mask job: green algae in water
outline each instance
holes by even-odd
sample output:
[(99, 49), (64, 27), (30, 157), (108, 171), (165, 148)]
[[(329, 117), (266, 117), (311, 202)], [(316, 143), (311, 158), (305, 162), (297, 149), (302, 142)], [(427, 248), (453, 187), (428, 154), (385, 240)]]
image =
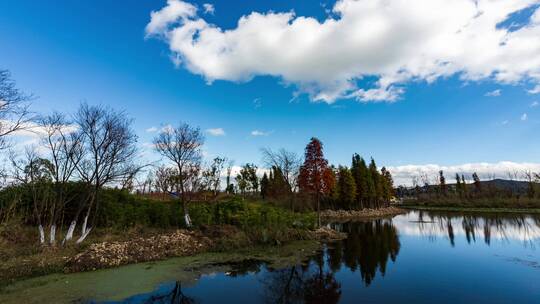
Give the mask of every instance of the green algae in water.
[(161, 283), (169, 281), (180, 281), (186, 286), (196, 283), (200, 276), (205, 274), (230, 271), (233, 266), (244, 261), (264, 262), (268, 266), (278, 268), (300, 263), (322, 247), (318, 242), (308, 241), (301, 241), (278, 247), (264, 247), (225, 253), (205, 253), (188, 257), (173, 258), (166, 260), (129, 265), (111, 269), (106, 269), (89, 272), (68, 274), (55, 274), (19, 281), (4, 288), (0, 294), (0, 303), (68, 303), (92, 299), (98, 301), (115, 301), (124, 299), (134, 294), (150, 292)]

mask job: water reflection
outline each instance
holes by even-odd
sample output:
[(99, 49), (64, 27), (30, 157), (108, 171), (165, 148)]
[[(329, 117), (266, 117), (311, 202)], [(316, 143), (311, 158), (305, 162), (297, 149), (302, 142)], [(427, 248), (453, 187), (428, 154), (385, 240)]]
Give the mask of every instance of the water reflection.
[(540, 215), (510, 214), (490, 213), (482, 214), (472, 213), (468, 214), (450, 213), (438, 213), (417, 211), (419, 212), (411, 212), (406, 215), (396, 217), (393, 222), (401, 234), (412, 236), (420, 236), (434, 241), (438, 238), (444, 238), (448, 239), (451, 245), (455, 246), (457, 236), (462, 236), (469, 244), (481, 239), (485, 244), (489, 245), (495, 240), (503, 242), (520, 241), (526, 246), (533, 246), (540, 241)]
[[(487, 257), (496, 256), (505, 251), (499, 246), (492, 246), (494, 242), (511, 243), (511, 249), (534, 250), (534, 245), (540, 243), (540, 215), (502, 214), (445, 213), (419, 212), (415, 211), (392, 218), (330, 224), (334, 229), (348, 233), (348, 239), (327, 244), (324, 249), (297, 265), (276, 269), (272, 268), (264, 260), (247, 260), (240, 263), (221, 265), (231, 268), (219, 281), (205, 280), (205, 288), (213, 288), (230, 280), (249, 278), (250, 285), (256, 292), (257, 296), (250, 298), (250, 302), (280, 303), (337, 303), (343, 300), (344, 291), (358, 293), (363, 289), (377, 289), (375, 282), (382, 282), (390, 263), (399, 270), (398, 256), (401, 248), (425, 247), (425, 240), (432, 242), (442, 239), (449, 242), (446, 252), (451, 256), (453, 251), (452, 247), (470, 248), (465, 252), (473, 252), (475, 248), (465, 245), (475, 243), (491, 247)], [(195, 299), (204, 299), (204, 302), (220, 302), (219, 296), (212, 295), (212, 290), (202, 294), (197, 288), (186, 288), (183, 292), (180, 281), (163, 285), (152, 293), (128, 298), (123, 303), (195, 303)], [(411, 259), (403, 259), (402, 265), (409, 263), (409, 271), (418, 272), (417, 277), (430, 276), (429, 270), (422, 267), (410, 267), (410, 263), (417, 263), (436, 254), (439, 259), (442, 251), (432, 251), (421, 249), (424, 256)], [(526, 255), (525, 259), (511, 256), (511, 261), (518, 266), (526, 263), (536, 269), (540, 266), (531, 255)], [(460, 268), (448, 268), (447, 273), (457, 271), (453, 275), (459, 278)], [(427, 286), (426, 295), (431, 291), (429, 282), (417, 281)], [(504, 261), (500, 259), (489, 263), (498, 263)], [(400, 277), (393, 271), (392, 276), (396, 278)], [(513, 269), (513, 271), (527, 271), (522, 269)], [(470, 274), (460, 279), (466, 280)], [(409, 273), (400, 280), (413, 274)], [(347, 274), (354, 273), (352, 278)], [(421, 284), (414, 287), (422, 288)]]
[(376, 275), (378, 269), (384, 277), (388, 260), (395, 262), (400, 249), (400, 243), (396, 227), (393, 224), (391, 219), (381, 219), (365, 222), (351, 222), (333, 225), (334, 229), (348, 233), (348, 238), (341, 242), (329, 246), (327, 251), (328, 255), (329, 265), (334, 272), (339, 271), (343, 265), (353, 271), (358, 271), (362, 279), (366, 286), (370, 285)]
[[(126, 299), (120, 302), (106, 302), (109, 303), (133, 303), (156, 304), (191, 304), (200, 303), (193, 298), (184, 294), (182, 287), (181, 282), (177, 281), (172, 283), (164, 284), (154, 291), (150, 293), (146, 294), (136, 295)], [(94, 301), (89, 303), (95, 303)]]
[(289, 268), (268, 271), (263, 277), (261, 281), (263, 288), (264, 303), (330, 303), (338, 303), (341, 296), (341, 285), (336, 279), (334, 273), (324, 269), (323, 254), (319, 254), (314, 258), (313, 267), (307, 265), (293, 266)]

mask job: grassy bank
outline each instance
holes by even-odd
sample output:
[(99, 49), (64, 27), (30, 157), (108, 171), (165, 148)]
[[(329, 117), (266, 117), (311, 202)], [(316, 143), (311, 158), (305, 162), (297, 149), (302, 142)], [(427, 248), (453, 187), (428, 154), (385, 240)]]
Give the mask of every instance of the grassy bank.
[[(181, 224), (176, 226), (170, 218), (179, 213), (169, 202), (154, 206), (147, 200), (139, 201), (127, 196), (126, 204), (116, 203), (114, 209), (107, 210), (107, 217), (100, 220), (101, 225), (96, 228), (82, 245), (52, 246), (43, 246), (38, 244), (36, 227), (18, 222), (12, 222), (0, 226), (0, 286), (4, 286), (17, 280), (53, 273), (85, 271), (153, 260), (160, 260), (177, 256), (187, 256), (203, 252), (222, 252), (258, 246), (275, 246), (299, 240), (312, 240), (325, 236), (314, 234), (316, 216), (312, 213), (295, 213), (271, 205), (244, 201), (237, 199), (216, 203), (191, 203), (189, 209), (194, 225), (190, 230), (183, 229)], [(112, 217), (113, 213), (121, 220), (115, 224), (106, 218)], [(58, 234), (60, 237), (65, 231), (60, 230)]]
[[(235, 275), (248, 271), (252, 271), (263, 264), (269, 267), (278, 268), (300, 264), (309, 256), (313, 254), (322, 247), (319, 242), (311, 241), (299, 241), (280, 246), (258, 246), (226, 252), (208, 252), (185, 257), (173, 258), (162, 261), (134, 264), (112, 269), (106, 269), (95, 271), (69, 274), (57, 273), (37, 278), (19, 281), (4, 288), (0, 293), (0, 303), (72, 303), (87, 299), (92, 299), (98, 301), (119, 301), (131, 295), (149, 292), (156, 288), (160, 283), (172, 281), (181, 281), (187, 285), (197, 280), (201, 275), (219, 272), (230, 272)], [(244, 263), (247, 259), (251, 263)]]

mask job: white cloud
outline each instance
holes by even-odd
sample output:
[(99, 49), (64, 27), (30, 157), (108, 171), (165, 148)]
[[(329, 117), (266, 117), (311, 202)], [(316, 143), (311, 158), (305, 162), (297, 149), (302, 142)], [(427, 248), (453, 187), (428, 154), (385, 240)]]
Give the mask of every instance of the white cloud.
[(254, 130), (249, 133), (253, 136), (267, 136), (271, 134), (271, 132), (267, 132), (258, 130)]
[(501, 122), (502, 125), (506, 125), (510, 122), (507, 120), (505, 120)]
[[(38, 137), (47, 135), (47, 130), (43, 127), (34, 122), (26, 122), (22, 124), (20, 129), (11, 134), (15, 136), (28, 137)], [(67, 124), (62, 126), (62, 131), (67, 134), (74, 132), (79, 128), (75, 125), (71, 124)], [(4, 126), (6, 129), (10, 129), (14, 124), (14, 122), (9, 120), (0, 120), (0, 124)]]
[[(312, 100), (331, 103), (340, 98), (353, 98), (363, 101), (395, 101), (404, 91), (404, 85), (412, 81), (424, 81), (430, 83), (440, 78), (457, 75), (464, 81), (491, 80), (501, 84), (527, 82), (540, 86), (540, 7), (534, 7), (540, 0), (361, 0), (340, 0), (333, 6), (331, 15), (321, 21), (309, 16), (298, 16), (293, 12), (253, 12), (240, 18), (236, 27), (227, 29), (208, 23), (198, 15), (196, 6), (179, 0), (169, 0), (166, 7), (151, 13), (151, 20), (146, 29), (147, 36), (159, 37), (167, 43), (176, 61), (194, 74), (202, 75), (209, 83), (215, 80), (246, 82), (257, 76), (268, 75), (280, 78), (285, 85), (295, 84), (299, 93), (308, 94)], [(527, 8), (534, 9), (534, 14), (520, 28), (499, 26), (512, 14)], [(360, 87), (357, 80), (374, 77), (374, 84)]]
[(536, 107), (540, 105), (540, 103), (537, 101), (535, 101), (531, 103), (530, 106), (531, 107)]
[(204, 12), (205, 14), (209, 14), (213, 15), (215, 11), (215, 9), (213, 5), (209, 3), (205, 3), (204, 5), (203, 3)]
[(146, 27), (146, 31), (148, 34), (165, 31), (169, 25), (175, 22), (182, 20), (186, 22), (190, 20), (187, 19), (197, 16), (196, 15), (197, 8), (193, 5), (186, 2), (175, 0), (167, 0), (167, 6), (158, 11), (151, 12), (151, 20)]
[(440, 170), (444, 170), (443, 171), (448, 183), (453, 183), (455, 174), (465, 175), (466, 180), (470, 181), (472, 173), (476, 172), (481, 179), (502, 178), (508, 178), (511, 174), (513, 179), (524, 179), (523, 174), (527, 171), (537, 172), (540, 173), (540, 163), (519, 163), (507, 161), (503, 161), (495, 163), (468, 163), (459, 165), (445, 166), (435, 164), (417, 165), (393, 166), (387, 167), (392, 174), (396, 185), (405, 185), (410, 186), (414, 177), (418, 178), (418, 182), (422, 183), (420, 176), (424, 175), (428, 177), (432, 184), (436, 179)]
[(523, 113), (520, 118), (521, 121), (525, 121), (529, 118), (528, 117), (527, 113)]
[(153, 133), (158, 131), (158, 128), (154, 126), (151, 127), (146, 129), (145, 131), (149, 133)]
[(501, 95), (501, 90), (499, 89), (495, 89), (497, 90), (491, 91), (486, 93), (485, 96), (490, 97), (496, 97)]
[(530, 94), (539, 94), (540, 92), (540, 85), (536, 85), (533, 89), (526, 91)]
[(222, 136), (226, 135), (224, 129), (220, 128), (209, 128), (211, 129), (207, 129), (206, 132), (213, 136)]

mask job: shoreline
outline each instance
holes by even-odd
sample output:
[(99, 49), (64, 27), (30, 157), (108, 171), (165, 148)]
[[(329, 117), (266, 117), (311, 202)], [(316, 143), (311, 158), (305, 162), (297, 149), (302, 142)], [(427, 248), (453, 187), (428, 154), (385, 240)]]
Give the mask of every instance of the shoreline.
[(352, 220), (359, 219), (357, 220), (366, 219), (370, 219), (380, 217), (387, 217), (402, 214), (407, 212), (406, 210), (393, 206), (377, 209), (348, 210), (325, 210), (321, 211), (321, 218), (327, 220)]
[(178, 229), (144, 237), (138, 237), (128, 240), (95, 242), (86, 246), (75, 252), (73, 248), (43, 247), (41, 252), (36, 254), (30, 259), (15, 259), (4, 261), (0, 271), (0, 294), (9, 286), (18, 282), (47, 275), (81, 273), (151, 262), (165, 261), (172, 258), (191, 257), (201, 254), (223, 253), (222, 254), (232, 253), (238, 250), (248, 250), (262, 248), (277, 249), (295, 242), (308, 241), (314, 241), (319, 243), (347, 238), (345, 234), (326, 227), (322, 227), (315, 230), (287, 229), (283, 232), (282, 240), (276, 239), (269, 243), (262, 243), (258, 240), (254, 240), (239, 228), (227, 225), (220, 226), (201, 227), (201, 229), (193, 230)]
[(245, 262), (279, 268), (301, 263), (307, 258), (322, 249), (322, 244), (317, 241), (295, 241), (281, 246), (256, 246), (252, 248), (240, 248), (234, 251), (226, 252), (205, 252), (183, 257), (173, 257), (158, 261), (153, 261), (124, 265), (119, 267), (72, 273), (65, 273), (59, 272), (37, 277), (16, 281), (0, 290), (0, 303), (10, 303), (87, 303), (81, 300), (102, 301), (121, 301), (135, 294), (151, 292), (164, 282), (180, 280), (188, 285), (196, 282), (203, 275), (218, 272), (233, 272)]

